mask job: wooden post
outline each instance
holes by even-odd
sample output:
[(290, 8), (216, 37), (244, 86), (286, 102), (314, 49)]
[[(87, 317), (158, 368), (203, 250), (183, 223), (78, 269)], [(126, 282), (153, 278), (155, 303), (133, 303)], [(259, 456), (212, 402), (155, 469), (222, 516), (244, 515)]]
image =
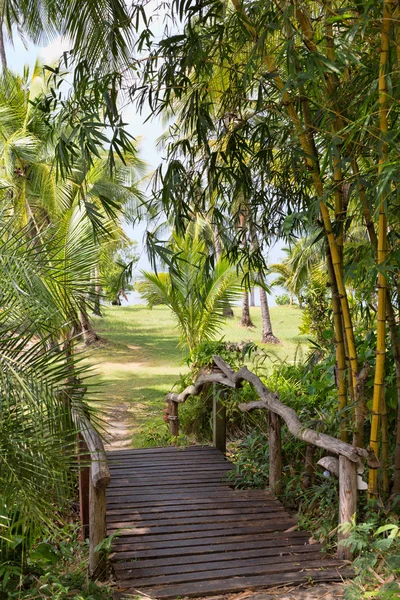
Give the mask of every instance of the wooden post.
[[(350, 522), (357, 509), (357, 464), (341, 454), (339, 457), (339, 525)], [(351, 560), (351, 548), (345, 547), (341, 544), (341, 540), (345, 539), (349, 536), (339, 531), (338, 538), (338, 558)]]
[(78, 458), (79, 466), (79, 500), (80, 510), (81, 532), (81, 540), (83, 541), (89, 537), (89, 497), (90, 463), (90, 457), (88, 447), (81, 434), (78, 434), (78, 448), (79, 454)]
[(168, 401), (168, 405), (169, 411), (168, 418), (170, 425), (170, 431), (171, 435), (175, 437), (179, 435), (179, 428), (178, 407), (178, 403), (173, 401), (174, 400), (170, 400)]
[(104, 487), (95, 487), (91, 477), (89, 490), (90, 490), (89, 496), (90, 506), (89, 515), (90, 519), (89, 528), (89, 577), (100, 579), (106, 575), (106, 566), (107, 554), (103, 551), (95, 551), (96, 546), (105, 539), (107, 534), (106, 527), (106, 491)]
[(270, 471), (269, 478), (269, 487), (272, 494), (276, 496), (280, 494), (282, 490), (282, 453), (281, 430), (280, 416), (270, 410), (269, 415), (269, 467)]
[(221, 390), (218, 394), (218, 387), (213, 383), (213, 444), (218, 450), (224, 454), (226, 454), (226, 408), (224, 404), (220, 401), (221, 395), (225, 393)]

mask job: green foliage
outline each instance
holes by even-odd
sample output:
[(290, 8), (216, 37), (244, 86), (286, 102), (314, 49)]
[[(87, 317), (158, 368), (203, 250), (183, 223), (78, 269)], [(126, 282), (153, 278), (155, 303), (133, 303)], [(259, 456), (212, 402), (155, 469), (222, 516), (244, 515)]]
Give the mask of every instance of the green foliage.
[(197, 374), (202, 369), (210, 369), (213, 365), (213, 355), (219, 355), (235, 370), (239, 368), (243, 365), (244, 358), (248, 350), (250, 345), (246, 344), (241, 348), (239, 344), (226, 342), (222, 339), (218, 341), (204, 341), (194, 348), (187, 360), (187, 363), (193, 374)]
[(302, 316), (302, 324), (299, 332), (305, 334), (310, 334), (319, 346), (328, 350), (332, 349), (332, 340), (334, 336), (332, 321), (332, 311), (330, 307), (330, 300), (327, 291), (326, 282), (320, 279), (310, 278), (310, 280), (304, 295), (305, 305)]
[(290, 304), (290, 298), (288, 294), (283, 294), (275, 296), (275, 301), (277, 305), (281, 306)]
[(184, 238), (174, 234), (169, 251), (175, 255), (174, 264), (170, 266), (169, 279), (161, 278), (156, 273), (142, 272), (144, 278), (157, 294), (163, 298), (164, 303), (170, 307), (176, 317), (177, 325), (181, 333), (181, 342), (191, 351), (203, 341), (212, 339), (221, 328), (224, 322), (223, 311), (240, 293), (240, 280), (234, 268), (226, 260), (221, 259), (211, 266), (207, 253), (206, 243), (202, 235), (202, 223), (197, 221), (192, 224), (191, 229)]
[(102, 247), (99, 264), (100, 268), (100, 282), (104, 291), (105, 298), (115, 305), (121, 305), (121, 296), (127, 298), (127, 292), (134, 289), (129, 280), (129, 273), (139, 260), (139, 256), (136, 251), (136, 242), (132, 242), (123, 236), (120, 240), (106, 244)]
[(258, 431), (254, 431), (230, 448), (230, 457), (233, 461), (235, 465), (235, 469), (228, 474), (229, 481), (237, 488), (241, 489), (248, 488), (264, 488), (268, 487), (269, 473), (269, 452), (268, 437), (264, 432)]
[[(134, 285), (134, 289), (145, 299), (147, 303), (149, 308), (151, 309), (155, 306), (165, 304), (165, 299), (161, 291), (155, 286), (150, 282), (145, 279), (141, 279), (143, 280), (136, 281)], [(167, 288), (169, 286), (170, 278), (169, 273), (159, 272), (157, 276), (163, 287)]]
[(23, 570), (21, 563), (10, 560), (6, 560), (0, 563), (0, 599), (5, 600), (42, 600), (46, 598), (50, 600), (111, 600), (113, 595), (112, 590), (107, 586), (100, 586), (93, 582), (87, 580), (88, 546), (79, 540), (80, 531), (78, 526), (71, 523), (58, 528), (58, 531), (48, 532), (47, 537), (35, 543), (26, 556), (26, 564)]
[(357, 525), (354, 521), (343, 526), (343, 530), (350, 535), (345, 543), (358, 555), (353, 564), (356, 576), (352, 582), (346, 587), (345, 600), (355, 600), (373, 598), (380, 600), (398, 600), (400, 596), (399, 578), (400, 574), (400, 530), (397, 523), (389, 523), (380, 526), (376, 518)]

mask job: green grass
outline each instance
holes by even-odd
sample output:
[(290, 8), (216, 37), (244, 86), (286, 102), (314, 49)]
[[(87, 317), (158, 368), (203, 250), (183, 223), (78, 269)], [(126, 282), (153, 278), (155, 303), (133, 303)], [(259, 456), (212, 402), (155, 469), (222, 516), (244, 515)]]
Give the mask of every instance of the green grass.
[[(140, 443), (140, 429), (148, 422), (157, 417), (161, 417), (165, 406), (164, 397), (187, 368), (184, 362), (186, 355), (185, 350), (179, 347), (179, 336), (172, 314), (168, 308), (159, 306), (150, 310), (144, 306), (132, 306), (128, 307), (107, 307), (104, 311), (104, 318), (94, 318), (94, 328), (106, 342), (89, 350), (88, 360), (95, 368), (96, 373), (94, 381), (101, 384), (96, 406), (104, 408), (105, 418), (112, 430), (120, 429), (120, 438), (126, 441), (133, 437), (135, 445)], [(274, 333), (281, 341), (281, 345), (264, 347), (273, 360), (293, 360), (300, 343), (302, 348), (306, 348), (306, 337), (298, 335), (298, 330), (301, 320), (301, 311), (294, 307), (284, 306), (271, 308), (271, 316)], [(251, 330), (240, 328), (239, 323), (240, 308), (235, 308), (235, 319), (228, 319), (220, 334), (228, 341), (252, 341), (257, 344), (261, 338), (261, 320), (259, 308), (251, 308), (251, 315), (256, 328)]]

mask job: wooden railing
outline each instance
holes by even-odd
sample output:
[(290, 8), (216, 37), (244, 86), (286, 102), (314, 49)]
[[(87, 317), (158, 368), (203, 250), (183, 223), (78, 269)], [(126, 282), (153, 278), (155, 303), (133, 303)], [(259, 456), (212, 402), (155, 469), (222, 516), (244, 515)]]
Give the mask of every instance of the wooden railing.
[[(225, 453), (226, 439), (226, 418), (225, 409), (221, 400), (221, 388), (239, 388), (245, 380), (255, 388), (260, 400), (238, 406), (242, 411), (246, 412), (256, 409), (265, 409), (269, 411), (269, 486), (272, 493), (278, 496), (281, 491), (283, 466), (282, 461), (281, 418), (285, 422), (288, 429), (293, 436), (307, 444), (321, 448), (339, 457), (325, 457), (321, 462), (329, 460), (331, 466), (329, 470), (339, 478), (339, 525), (349, 522), (357, 510), (357, 495), (359, 475), (364, 470), (363, 461), (367, 461), (370, 468), (377, 468), (379, 465), (374, 454), (366, 449), (358, 448), (331, 436), (306, 427), (302, 424), (295, 411), (281, 402), (277, 394), (269, 391), (258, 377), (245, 366), (236, 373), (220, 356), (213, 356), (214, 368), (210, 373), (200, 375), (195, 383), (179, 394), (170, 392), (166, 397), (171, 434), (175, 436), (179, 434), (179, 420), (178, 410), (179, 404), (185, 402), (188, 397), (198, 395), (203, 389), (211, 384), (219, 388), (219, 393), (214, 388), (213, 437), (215, 446)], [(350, 559), (350, 549), (341, 543), (347, 536), (339, 528), (338, 541), (338, 557)]]
[(79, 414), (73, 417), (79, 433), (79, 458), (80, 462), (79, 479), (80, 512), (82, 528), (82, 539), (89, 539), (89, 578), (102, 578), (106, 572), (106, 553), (95, 549), (106, 537), (106, 489), (110, 481), (110, 475), (103, 443), (100, 436), (86, 416)]

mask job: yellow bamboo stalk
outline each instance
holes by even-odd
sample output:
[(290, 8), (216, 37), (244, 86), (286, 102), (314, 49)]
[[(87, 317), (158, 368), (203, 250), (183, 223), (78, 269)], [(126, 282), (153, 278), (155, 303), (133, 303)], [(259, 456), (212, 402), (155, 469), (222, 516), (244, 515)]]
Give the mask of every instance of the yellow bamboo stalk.
[(385, 388), (383, 385), (381, 392), (381, 405), (380, 409), (381, 413), (381, 440), (382, 458), (381, 462), (382, 466), (381, 470), (382, 480), (382, 492), (386, 497), (389, 493), (389, 479), (388, 475), (389, 457), (388, 435), (388, 431), (387, 408), (385, 398)]
[[(328, 245), (327, 250), (327, 260), (328, 270), (331, 286), (332, 301), (334, 325), (336, 348), (337, 379), (338, 393), (338, 407), (340, 411), (344, 410), (347, 404), (346, 368), (346, 358), (341, 308), (339, 299), (330, 250)], [(342, 417), (340, 425), (340, 437), (342, 441), (348, 441), (347, 420)]]
[[(370, 446), (378, 458), (379, 454), (379, 434), (383, 388), (384, 384), (384, 373), (386, 349), (385, 339), (386, 333), (386, 277), (381, 267), (378, 274), (377, 338), (376, 361), (372, 407)], [(388, 103), (387, 72), (389, 64), (389, 51), (391, 16), (391, 2), (383, 0), (382, 34), (379, 69), (379, 126), (382, 143), (382, 147), (378, 167), (378, 175), (382, 174), (388, 154), (388, 148), (386, 139), (388, 131)], [(385, 202), (387, 198), (384, 189), (380, 194), (378, 232), (377, 265), (382, 267), (386, 259), (387, 247), (387, 222)], [(370, 469), (369, 476), (369, 495), (373, 497), (378, 495), (378, 473), (376, 469)]]
[[(290, 94), (285, 88), (285, 84), (280, 76), (276, 64), (272, 58), (266, 52), (263, 57), (270, 73), (274, 75), (274, 83), (282, 94), (283, 103), (294, 126), (300, 143), (305, 155), (305, 159), (313, 180), (315, 190), (320, 200), (319, 206), (331, 254), (343, 318), (344, 328), (348, 346), (353, 388), (356, 389), (358, 369), (355, 339), (348, 299), (343, 276), (340, 257), (333, 230), (328, 207), (323, 200), (324, 194), (324, 185), (319, 172), (318, 165), (313, 154), (313, 150), (310, 144)], [(356, 402), (355, 442), (360, 448), (363, 444), (363, 436), (364, 408)], [(232, 0), (233, 5), (238, 13), (242, 16), (244, 25), (255, 40), (257, 39), (257, 31), (248, 19), (239, 0)]]
[[(396, 441), (395, 451), (394, 472), (392, 493), (400, 493), (400, 341), (396, 319), (389, 287), (386, 290), (386, 317), (391, 339), (394, 357), (396, 374), (397, 404)], [(363, 210), (363, 215), (370, 240), (376, 255), (378, 246), (378, 241), (371, 213), (366, 198), (364, 185), (359, 181), (359, 194), (360, 200)], [(360, 173), (357, 161), (353, 159), (352, 166), (354, 174), (359, 180)]]

